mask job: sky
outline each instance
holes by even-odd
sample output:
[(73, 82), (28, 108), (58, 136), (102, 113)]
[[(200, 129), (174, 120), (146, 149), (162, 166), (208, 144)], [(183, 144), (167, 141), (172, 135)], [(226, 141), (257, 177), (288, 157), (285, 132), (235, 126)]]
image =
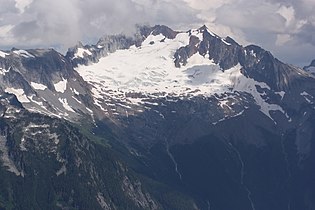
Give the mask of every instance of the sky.
[(9, 49), (13, 47), (28, 49), (29, 48), (41, 48), (54, 47), (62, 51), (73, 46), (80, 40), (85, 44), (94, 44), (102, 35), (123, 33), (128, 34), (134, 33), (136, 24), (147, 24), (151, 25), (164, 24), (175, 30), (186, 30), (207, 25), (210, 30), (222, 37), (229, 36), (242, 45), (256, 44), (271, 52), (282, 61), (299, 66), (308, 65), (315, 57), (315, 0), (52, 0), (0, 0), (0, 49)]

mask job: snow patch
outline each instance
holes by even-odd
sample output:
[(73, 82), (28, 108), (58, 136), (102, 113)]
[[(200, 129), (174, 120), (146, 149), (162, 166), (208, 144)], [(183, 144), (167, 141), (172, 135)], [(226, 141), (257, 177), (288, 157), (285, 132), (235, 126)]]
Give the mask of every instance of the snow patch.
[(250, 55), (251, 55), (256, 58), (257, 57), (256, 53), (252, 50), (250, 51)]
[(26, 128), (26, 130), (30, 128), (48, 128), (51, 126), (47, 124), (38, 124), (30, 123)]
[(81, 94), (75, 89), (72, 89), (73, 92), (77, 95)]
[(67, 85), (67, 80), (63, 78), (61, 78), (63, 79), (59, 82), (55, 84), (54, 85), (56, 91), (62, 93), (64, 93), (66, 91)]
[(304, 97), (304, 98), (308, 103), (312, 104), (313, 102), (312, 103), (313, 96), (308, 93), (304, 91), (304, 93), (303, 91), (300, 95)]
[(22, 89), (6, 88), (5, 91), (6, 92), (13, 94), (14, 94), (21, 103), (29, 103), (30, 101), (26, 95), (25, 94), (23, 89)]
[(277, 94), (281, 96), (281, 100), (282, 100), (285, 94), (285, 92), (283, 91), (279, 91), (281, 92), (274, 92)]
[(36, 57), (25, 50), (16, 50), (14, 51), (13, 52), (13, 53), (26, 58), (34, 58)]
[(93, 54), (88, 50), (83, 48), (79, 48), (78, 47), (77, 52), (74, 56), (76, 58), (84, 58), (84, 54), (91, 55)]
[(39, 90), (44, 90), (48, 87), (44, 85), (39, 83), (31, 82), (31, 85), (34, 89)]
[(66, 166), (65, 165), (61, 165), (63, 166), (56, 172), (56, 176), (60, 176), (62, 174), (66, 174), (67, 170)]
[(5, 57), (6, 55), (10, 55), (9, 54), (2, 51), (0, 51), (0, 57), (6, 58)]
[(58, 100), (60, 101), (65, 109), (72, 112), (75, 112), (68, 103), (67, 99), (63, 98), (59, 98)]
[(191, 31), (191, 35), (194, 36), (198, 37), (198, 38), (200, 41), (203, 40), (203, 33), (202, 33), (198, 30), (194, 30), (196, 29), (192, 30)]
[(221, 38), (221, 41), (225, 44), (229, 46), (232, 44), (230, 43), (228, 43), (225, 39)]
[(4, 69), (0, 67), (0, 75), (4, 75), (8, 72), (10, 71), (5, 69)]
[(30, 98), (31, 101), (36, 104), (42, 107), (43, 107), (43, 102), (39, 101), (37, 101), (34, 99), (35, 95), (32, 95)]

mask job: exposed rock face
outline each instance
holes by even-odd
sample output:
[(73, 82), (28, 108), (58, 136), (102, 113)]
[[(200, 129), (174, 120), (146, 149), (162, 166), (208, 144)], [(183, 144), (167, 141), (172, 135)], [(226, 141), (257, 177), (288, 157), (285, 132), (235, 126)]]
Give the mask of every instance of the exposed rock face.
[(105, 36), (100, 39), (96, 45), (89, 46), (89, 45), (84, 46), (80, 43), (76, 46), (73, 48), (69, 49), (66, 56), (68, 60), (72, 62), (75, 67), (79, 64), (88, 64), (91, 62), (98, 62), (98, 60), (102, 57), (103, 57), (120, 49), (126, 49), (135, 44), (137, 42), (131, 38), (124, 35), (111, 35), (109, 36)]
[(295, 67), (285, 64), (273, 57), (271, 53), (257, 46), (251, 45), (244, 47), (241, 46), (229, 37), (224, 39), (208, 31), (206, 27), (204, 26), (197, 30), (202, 34), (202, 40), (195, 36), (191, 36), (189, 43), (187, 46), (179, 48), (175, 54), (175, 63), (176, 67), (187, 64), (187, 60), (193, 55), (198, 52), (199, 54), (212, 60), (220, 66), (224, 71), (240, 63), (243, 68), (243, 74), (260, 82), (264, 82), (270, 86), (275, 91), (289, 90), (294, 84), (290, 83), (299, 79), (299, 74), (303, 74), (304, 72)]
[[(132, 176), (130, 170), (121, 162), (117, 160), (111, 149), (104, 144), (97, 144), (83, 135), (77, 128), (65, 121), (48, 117), (40, 114), (30, 113), (21, 106), (14, 95), (6, 94), (2, 92), (0, 96), (0, 138), (1, 182), (1, 197), (6, 203), (0, 202), (0, 207), (4, 208), (8, 205), (15, 209), (47, 209), (51, 208), (70, 209), (140, 209), (157, 208), (157, 201), (153, 200), (148, 192), (137, 187), (142, 185), (139, 180), (130, 182), (131, 191), (115, 187), (116, 186), (125, 186), (127, 176)], [(12, 192), (15, 196), (10, 196)]]
[(124, 177), (123, 181), (122, 186), (123, 191), (127, 194), (130, 199), (134, 201), (135, 205), (143, 209), (150, 209), (154, 210), (158, 209), (158, 207), (154, 200), (153, 201), (149, 194), (145, 194), (142, 190), (141, 187), (142, 189), (141, 183), (138, 181), (134, 183), (131, 183), (130, 179), (128, 177)]
[(32, 50), (24, 50), (12, 49), (4, 58), (0, 56), (0, 80), (1, 84), (0, 85), (4, 91), (16, 94), (18, 98), (24, 102), (24, 106), (35, 111), (42, 112), (53, 115), (58, 116), (68, 117), (68, 119), (74, 119), (79, 117), (78, 113), (90, 115), (90, 112), (86, 109), (87, 107), (93, 109), (93, 104), (90, 104), (91, 97), (90, 88), (89, 86), (76, 71), (74, 71), (72, 64), (62, 55), (54, 50), (44, 50), (40, 49)]

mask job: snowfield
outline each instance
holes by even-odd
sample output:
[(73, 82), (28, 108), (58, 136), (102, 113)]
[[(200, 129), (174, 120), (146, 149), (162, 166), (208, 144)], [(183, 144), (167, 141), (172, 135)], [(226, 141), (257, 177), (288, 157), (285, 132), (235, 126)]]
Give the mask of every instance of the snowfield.
[[(87, 66), (82, 65), (75, 69), (83, 78), (93, 86), (93, 92), (96, 103), (106, 96), (110, 95), (110, 97), (120, 100), (126, 100), (126, 93), (138, 93), (149, 96), (157, 95), (164, 96), (193, 97), (198, 95), (209, 96), (237, 91), (250, 93), (253, 97), (263, 113), (272, 119), (269, 112), (273, 110), (285, 113), (279, 105), (267, 103), (262, 97), (263, 93), (258, 92), (256, 86), (263, 88), (270, 89), (265, 83), (257, 82), (254, 80), (246, 77), (240, 72), (241, 66), (237, 65), (227, 70), (223, 71), (220, 67), (207, 57), (204, 57), (197, 53), (188, 59), (188, 64), (177, 69), (174, 64), (174, 54), (178, 48), (188, 45), (190, 36), (188, 32), (186, 33), (179, 33), (174, 40), (165, 38), (163, 35), (149, 35), (140, 47), (133, 46), (125, 50), (119, 50), (100, 59), (98, 63), (92, 64)], [(134, 96), (127, 100), (132, 103), (141, 104), (142, 99)], [(202, 37), (195, 29), (192, 34), (202, 39)]]

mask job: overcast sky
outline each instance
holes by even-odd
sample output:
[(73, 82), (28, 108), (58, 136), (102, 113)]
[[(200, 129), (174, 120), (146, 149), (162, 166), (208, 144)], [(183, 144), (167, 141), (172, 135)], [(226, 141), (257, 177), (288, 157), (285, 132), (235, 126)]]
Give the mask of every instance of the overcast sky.
[(104, 34), (132, 33), (135, 24), (164, 24), (178, 30), (186, 30), (206, 24), (212, 31), (221, 36), (231, 36), (242, 45), (257, 44), (270, 51), (277, 57), (285, 62), (301, 66), (309, 64), (311, 60), (315, 58), (315, 0), (0, 0), (0, 49), (9, 49), (13, 47), (25, 48), (44, 47), (56, 47), (60, 49), (65, 49), (74, 45), (80, 40), (87, 44), (91, 44)]

